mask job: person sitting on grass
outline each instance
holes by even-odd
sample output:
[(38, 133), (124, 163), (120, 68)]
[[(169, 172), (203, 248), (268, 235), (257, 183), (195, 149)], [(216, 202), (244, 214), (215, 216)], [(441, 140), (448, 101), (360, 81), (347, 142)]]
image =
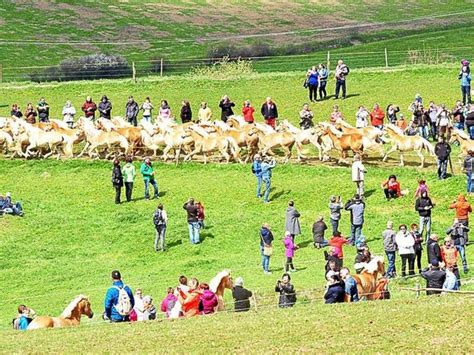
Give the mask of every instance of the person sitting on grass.
[(328, 251), (324, 251), (324, 256), (326, 261), (325, 270), (325, 275), (327, 275), (329, 271), (338, 272), (339, 272), (343, 265), (343, 263), (342, 259), (338, 258), (336, 248), (332, 247), (330, 247)]
[(281, 280), (278, 280), (274, 291), (280, 294), (279, 299), (279, 307), (284, 308), (293, 307), (296, 302), (296, 293), (293, 285), (290, 283), (291, 279), (290, 275), (287, 273), (283, 273)]
[(35, 317), (36, 315), (35, 311), (23, 304), (18, 306), (18, 312), (17, 316), (12, 322), (13, 328), (17, 330), (26, 330), (28, 326)]
[(353, 277), (351, 276), (350, 271), (347, 267), (345, 267), (341, 269), (340, 274), (341, 279), (344, 281), (345, 287), (345, 301), (348, 302), (357, 302), (359, 301), (359, 297), (358, 292), (357, 283)]
[(331, 274), (327, 279), (326, 290), (324, 296), (325, 304), (342, 303), (344, 302), (346, 293), (345, 292), (345, 285), (338, 274)]
[(7, 192), (5, 196), (6, 197), (0, 196), (0, 215), (5, 214), (11, 214), (11, 215), (23, 217), (24, 215), (23, 208), (21, 202), (18, 201), (15, 203), (12, 202), (11, 193)]
[(184, 317), (189, 318), (194, 316), (199, 315), (199, 307), (201, 299), (202, 291), (199, 286), (199, 282), (196, 278), (192, 278), (189, 282), (188, 286), (190, 291), (187, 294), (180, 289), (178, 290), (179, 292), (178, 300), (182, 306)]
[(354, 268), (357, 274), (361, 273), (365, 266), (365, 264), (369, 263), (371, 261), (372, 257), (368, 247), (366, 243), (364, 243), (358, 248), (354, 263)]
[(385, 196), (387, 200), (394, 199), (402, 196), (401, 187), (400, 189), (400, 184), (397, 180), (396, 176), (391, 174), (387, 180), (383, 182), (381, 186), (384, 191)]
[(178, 300), (177, 296), (174, 294), (174, 290), (172, 287), (168, 287), (167, 291), (167, 295), (163, 300), (160, 308), (163, 313), (165, 313), (166, 318), (170, 317), (171, 310), (173, 309), (175, 305)]
[(328, 241), (324, 239), (324, 236), (325, 230), (329, 229), (328, 228), (326, 224), (325, 224), (323, 216), (319, 216), (316, 220), (312, 227), (313, 237), (314, 247), (319, 249), (328, 245)]
[(234, 308), (235, 312), (245, 312), (250, 310), (250, 297), (252, 297), (252, 292), (243, 287), (244, 281), (242, 277), (238, 277), (235, 282), (235, 285), (232, 291), (232, 295), (234, 300)]
[(443, 291), (448, 290), (459, 290), (458, 281), (455, 273), (454, 272), (454, 267), (452, 266), (448, 266), (445, 270), (446, 274), (446, 277), (442, 287)]
[(205, 284), (201, 284), (202, 293), (201, 298), (201, 302), (202, 314), (211, 314), (215, 312), (216, 308), (218, 305), (218, 300), (216, 294), (209, 289), (209, 285), (204, 283)]

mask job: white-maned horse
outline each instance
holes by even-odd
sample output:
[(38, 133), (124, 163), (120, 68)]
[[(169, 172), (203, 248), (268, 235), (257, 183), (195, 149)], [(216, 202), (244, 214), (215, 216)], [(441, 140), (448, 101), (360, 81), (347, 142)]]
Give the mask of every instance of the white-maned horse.
[(42, 149), (48, 149), (50, 153), (47, 153), (42, 157), (47, 158), (53, 154), (53, 152), (57, 152), (57, 159), (60, 159), (61, 153), (65, 140), (62, 135), (54, 131), (45, 131), (22, 120), (18, 120), (20, 128), (20, 134), (22, 129), (28, 137), (29, 143), (24, 154), (25, 159), (36, 154), (31, 150), (35, 149), (41, 152)]

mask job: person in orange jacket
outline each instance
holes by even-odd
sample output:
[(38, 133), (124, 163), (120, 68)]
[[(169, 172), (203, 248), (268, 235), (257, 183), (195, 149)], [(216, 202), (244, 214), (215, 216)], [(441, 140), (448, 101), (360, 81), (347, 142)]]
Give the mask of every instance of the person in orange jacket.
[(339, 259), (343, 259), (343, 245), (349, 243), (349, 242), (344, 236), (343, 237), (339, 231), (336, 231), (333, 236), (329, 241), (330, 246), (335, 248), (336, 250), (336, 255)]
[(467, 202), (466, 198), (464, 194), (459, 194), (457, 200), (453, 202), (453, 203), (449, 205), (449, 209), (455, 209), (456, 211), (456, 217), (460, 223), (461, 223), (467, 227), (468, 227), (469, 213), (472, 212), (472, 208), (468, 201)]
[(182, 304), (184, 316), (187, 318), (195, 316), (200, 314), (199, 308), (202, 291), (199, 287), (199, 282), (196, 278), (192, 278), (189, 282), (189, 290), (187, 294), (180, 289), (178, 290), (179, 294), (178, 299), (181, 304)]
[(458, 280), (458, 289), (460, 286), (460, 277), (459, 270), (457, 265), (458, 255), (458, 251), (453, 242), (450, 236), (446, 236), (444, 240), (444, 244), (441, 248), (441, 258), (447, 268), (452, 267), (457, 280)]
[(375, 128), (383, 129), (384, 123), (385, 113), (380, 107), (378, 104), (374, 104), (373, 110), (370, 114), (371, 122), (372, 126), (377, 127)]

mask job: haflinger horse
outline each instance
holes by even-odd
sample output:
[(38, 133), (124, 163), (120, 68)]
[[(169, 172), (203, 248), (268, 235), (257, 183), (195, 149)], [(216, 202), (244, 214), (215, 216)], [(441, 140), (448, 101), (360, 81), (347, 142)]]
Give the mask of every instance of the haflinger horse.
[(373, 300), (380, 299), (384, 287), (387, 283), (383, 276), (385, 272), (384, 258), (380, 256), (374, 256), (369, 263), (362, 263), (358, 266), (364, 267), (360, 274), (351, 275), (357, 283), (358, 292), (360, 298), (364, 298), (368, 300)]
[(474, 151), (474, 140), (471, 140), (469, 136), (463, 131), (456, 129), (451, 129), (450, 134), (451, 135), (450, 142), (451, 143), (455, 142), (455, 141), (459, 142), (460, 146), (460, 152), (459, 157), (468, 155), (469, 150), (470, 151)]
[[(319, 126), (321, 130), (318, 134), (322, 136), (322, 137), (327, 136), (331, 139), (332, 147), (340, 152), (340, 157), (337, 163), (349, 163), (345, 160), (347, 156), (347, 152), (351, 150), (355, 154), (362, 155), (364, 150), (364, 136), (360, 133), (343, 133), (339, 131), (333, 126), (325, 122), (320, 122)], [(327, 152), (324, 153), (327, 155)]]
[(59, 317), (41, 316), (34, 318), (28, 326), (27, 330), (31, 330), (45, 328), (50, 328), (65, 327), (76, 326), (80, 324), (81, 318), (82, 315), (86, 315), (89, 319), (93, 317), (93, 313), (89, 299), (83, 295), (79, 295), (68, 305)]
[(424, 138), (420, 136), (406, 136), (401, 129), (396, 126), (392, 124), (387, 124), (384, 128), (384, 132), (386, 132), (390, 139), (391, 147), (384, 156), (383, 161), (385, 162), (389, 154), (390, 154), (398, 150), (400, 154), (400, 166), (404, 166), (403, 152), (410, 151), (415, 151), (421, 161), (420, 168), (423, 168), (425, 159), (422, 151), (427, 150), (433, 157), (435, 154), (434, 148), (429, 141)]
[(335, 126), (339, 131), (340, 129), (343, 133), (352, 134), (363, 134), (363, 140), (364, 152), (370, 151), (374, 151), (379, 153), (380, 157), (384, 157), (383, 138), (384, 132), (376, 127), (368, 126), (370, 127), (358, 128), (352, 127), (351, 125), (342, 119), (337, 119)]
[(264, 125), (256, 123), (247, 135), (251, 136), (258, 135), (258, 145), (262, 155), (265, 156), (272, 153), (272, 149), (280, 147), (284, 150), (285, 154), (283, 161), (286, 164), (289, 160), (291, 156), (291, 151), (295, 143), (295, 138), (291, 132), (285, 131), (277, 132), (272, 129), (269, 125)]

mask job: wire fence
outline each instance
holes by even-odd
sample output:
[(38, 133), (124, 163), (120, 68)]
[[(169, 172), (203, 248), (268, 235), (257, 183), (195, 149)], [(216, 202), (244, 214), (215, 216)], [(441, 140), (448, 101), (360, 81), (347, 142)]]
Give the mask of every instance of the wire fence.
[[(277, 72), (300, 71), (304, 74), (307, 68), (322, 63), (333, 69), (338, 59), (343, 58), (351, 69), (376, 68), (390, 68), (405, 65), (456, 63), (461, 59), (474, 57), (474, 47), (437, 47), (408, 50), (401, 50), (386, 48), (375, 51), (353, 51), (349, 49), (341, 49), (305, 54), (265, 56), (231, 57), (227, 59), (231, 61), (240, 60), (251, 61), (254, 70), (258, 72)], [(151, 76), (159, 76), (180, 75), (188, 73), (195, 67), (212, 66), (220, 62), (223, 58), (188, 58), (178, 59), (158, 58), (149, 60), (129, 61), (127, 66), (114, 67), (114, 63), (109, 63), (64, 68), (64, 65), (6, 66), (0, 65), (0, 82), (32, 81), (39, 82), (80, 80), (104, 68), (99, 77), (112, 79), (117, 78), (130, 78), (134, 80)]]

